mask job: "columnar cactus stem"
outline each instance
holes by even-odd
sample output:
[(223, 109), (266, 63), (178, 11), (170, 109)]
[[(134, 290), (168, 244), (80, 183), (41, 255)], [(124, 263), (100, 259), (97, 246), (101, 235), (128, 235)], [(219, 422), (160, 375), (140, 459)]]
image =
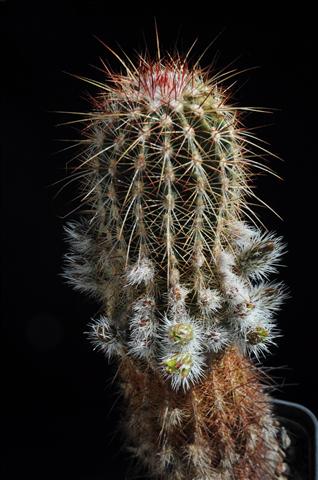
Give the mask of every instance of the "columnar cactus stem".
[(276, 425), (260, 372), (250, 359), (266, 352), (277, 334), (273, 318), (285, 295), (282, 284), (268, 281), (268, 276), (275, 272), (283, 249), (281, 239), (259, 231), (247, 200), (255, 196), (251, 183), (253, 168), (271, 171), (255, 158), (256, 138), (241, 125), (240, 109), (230, 105), (217, 75), (211, 76), (197, 66), (191, 68), (184, 60), (168, 56), (153, 62), (141, 57), (137, 66), (130, 60), (123, 74), (110, 74), (106, 84), (93, 83), (101, 87), (82, 133), (88, 146), (81, 160), (83, 199), (88, 207), (81, 219), (66, 226), (71, 251), (66, 257), (65, 277), (77, 289), (94, 296), (101, 303), (101, 317), (92, 322), (89, 335), (93, 343), (110, 359), (117, 361), (121, 388), (127, 407), (125, 428), (129, 450), (153, 477), (165, 479), (243, 479), (262, 480), (280, 478), (284, 455), (278, 445)]

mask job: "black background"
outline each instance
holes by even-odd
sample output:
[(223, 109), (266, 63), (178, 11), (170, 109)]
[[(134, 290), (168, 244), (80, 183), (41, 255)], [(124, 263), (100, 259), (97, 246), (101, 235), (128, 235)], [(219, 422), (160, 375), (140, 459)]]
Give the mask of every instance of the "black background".
[[(134, 55), (134, 50), (155, 52), (154, 23), (153, 16), (107, 16), (107, 10), (94, 8), (94, 2), (82, 13), (75, 7), (66, 13), (52, 8), (45, 12), (15, 9), (3, 1), (2, 31), (4, 35), (1, 78), (4, 83), (1, 88), (4, 104), (2, 110), (2, 211), (1, 218), (3, 246), (2, 289), (2, 360), (1, 392), (5, 448), (1, 466), (4, 479), (37, 478), (82, 479), (123, 478), (127, 462), (121, 450), (121, 437), (115, 434), (119, 413), (115, 386), (110, 385), (115, 368), (108, 365), (102, 356), (93, 352), (83, 333), (98, 306), (65, 286), (60, 276), (65, 245), (63, 241), (63, 217), (77, 205), (71, 201), (76, 194), (76, 187), (66, 188), (54, 199), (60, 185), (51, 186), (66, 176), (65, 167), (72, 151), (55, 153), (64, 146), (56, 139), (77, 137), (73, 127), (55, 126), (71, 117), (50, 112), (56, 110), (85, 111), (87, 104), (84, 98), (86, 92), (94, 93), (95, 89), (67, 75), (63, 71), (103, 80), (103, 74), (92, 66), (101, 66), (99, 57), (105, 58), (113, 69), (120, 70), (120, 65), (92, 35), (98, 36), (116, 50), (118, 41), (128, 55)], [(278, 346), (264, 363), (266, 367), (275, 367), (271, 373), (277, 385), (276, 397), (302, 403), (318, 414), (317, 389), (317, 279), (315, 262), (317, 257), (316, 208), (317, 177), (315, 172), (316, 114), (314, 108), (314, 32), (309, 24), (310, 12), (306, 16), (280, 22), (270, 21), (260, 24), (258, 19), (244, 23), (235, 21), (214, 22), (212, 16), (186, 17), (156, 16), (162, 47), (173, 50), (176, 42), (179, 50), (184, 53), (198, 36), (198, 42), (192, 53), (195, 59), (221, 31), (220, 36), (201, 61), (201, 66), (207, 66), (218, 53), (217, 68), (222, 68), (234, 60), (238, 69), (260, 67), (240, 74), (233, 98), (241, 105), (273, 107), (277, 109), (272, 115), (253, 114), (246, 117), (245, 122), (250, 127), (268, 125), (257, 130), (259, 136), (271, 144), (271, 150), (285, 160), (270, 159), (271, 165), (284, 181), (258, 177), (258, 194), (285, 219), (281, 221), (268, 211), (258, 210), (265, 225), (283, 235), (288, 244), (288, 251), (279, 278), (287, 282), (291, 295), (278, 318), (283, 335)]]

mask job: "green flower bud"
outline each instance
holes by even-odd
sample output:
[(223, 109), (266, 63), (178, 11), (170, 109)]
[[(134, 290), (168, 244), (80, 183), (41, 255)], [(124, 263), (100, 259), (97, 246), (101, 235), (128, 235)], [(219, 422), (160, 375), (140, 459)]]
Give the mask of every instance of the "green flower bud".
[(192, 364), (192, 358), (190, 353), (183, 354), (177, 353), (163, 361), (166, 368), (166, 370), (170, 375), (175, 373), (179, 375), (184, 378), (188, 376), (190, 372)]
[(184, 345), (190, 342), (193, 338), (193, 328), (191, 324), (187, 323), (177, 323), (170, 328), (169, 333), (169, 338), (174, 341), (174, 342), (179, 344)]
[(266, 328), (259, 326), (249, 331), (246, 336), (248, 342), (252, 345), (256, 345), (264, 341), (268, 338), (269, 334), (269, 332)]

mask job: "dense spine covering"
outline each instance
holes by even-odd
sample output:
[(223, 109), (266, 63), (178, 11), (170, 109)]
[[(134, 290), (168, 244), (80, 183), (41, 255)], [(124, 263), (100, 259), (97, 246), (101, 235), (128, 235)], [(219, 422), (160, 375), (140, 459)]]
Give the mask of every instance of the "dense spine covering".
[(136, 67), (130, 60), (123, 75), (111, 74), (108, 82), (101, 84), (83, 132), (87, 148), (81, 160), (83, 199), (87, 208), (80, 221), (65, 226), (71, 250), (66, 256), (65, 277), (75, 288), (95, 297), (102, 306), (101, 316), (92, 322), (89, 336), (96, 347), (118, 362), (123, 394), (130, 406), (126, 426), (131, 450), (155, 477), (167, 479), (265, 479), (279, 478), (283, 455), (279, 449), (268, 397), (260, 380), (260, 373), (248, 357), (259, 357), (268, 350), (277, 335), (274, 316), (285, 295), (283, 285), (269, 280), (270, 274), (275, 273), (283, 250), (282, 239), (258, 229), (248, 201), (254, 194), (251, 184), (253, 169), (269, 171), (252, 152), (256, 140), (241, 124), (239, 110), (228, 103), (226, 90), (218, 84), (223, 75), (210, 76), (196, 65), (192, 68), (179, 58), (173, 60), (168, 58), (151, 63), (142, 58)]

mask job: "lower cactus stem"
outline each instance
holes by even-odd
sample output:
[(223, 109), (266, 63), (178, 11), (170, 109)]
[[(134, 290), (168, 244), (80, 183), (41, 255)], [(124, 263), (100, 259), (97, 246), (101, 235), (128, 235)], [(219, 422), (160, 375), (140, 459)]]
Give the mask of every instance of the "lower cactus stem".
[(273, 419), (270, 398), (265, 392), (261, 380), (262, 373), (234, 347), (229, 348), (214, 361), (214, 366), (202, 382), (186, 392), (176, 392), (152, 370), (141, 370), (136, 362), (127, 356), (119, 366), (120, 383), (127, 407), (123, 423), (129, 449), (141, 467), (145, 469), (151, 478), (170, 480), (269, 480), (282, 478), (285, 454), (279, 446), (277, 420)]

